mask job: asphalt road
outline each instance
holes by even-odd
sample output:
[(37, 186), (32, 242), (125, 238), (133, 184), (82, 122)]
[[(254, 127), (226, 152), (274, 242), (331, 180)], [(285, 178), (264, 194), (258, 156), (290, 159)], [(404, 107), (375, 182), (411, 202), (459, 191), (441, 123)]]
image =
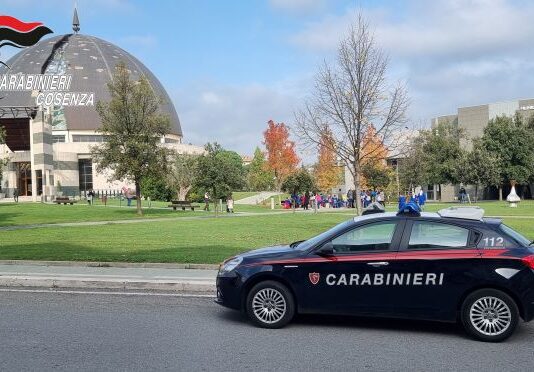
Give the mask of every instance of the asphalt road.
[(287, 371), (347, 370), (426, 370), (504, 370), (525, 371), (534, 369), (534, 324), (521, 324), (514, 336), (505, 343), (491, 344), (472, 341), (456, 325), (394, 320), (308, 316), (298, 318), (292, 325), (280, 330), (266, 330), (253, 327), (239, 313), (219, 307), (208, 298), (195, 298), (90, 294), (36, 293), (0, 292), (0, 371), (39, 370), (93, 371), (158, 370), (192, 371), (271, 370)]

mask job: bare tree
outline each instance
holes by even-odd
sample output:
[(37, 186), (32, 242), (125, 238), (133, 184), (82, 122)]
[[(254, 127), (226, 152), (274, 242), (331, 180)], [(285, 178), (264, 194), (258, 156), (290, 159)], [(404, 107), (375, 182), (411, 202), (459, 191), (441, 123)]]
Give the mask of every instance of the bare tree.
[[(296, 132), (306, 145), (315, 146), (319, 144), (321, 134), (328, 130), (333, 134), (332, 148), (349, 170), (354, 180), (356, 195), (360, 193), (360, 177), (362, 164), (376, 156), (377, 147), (371, 148), (364, 139), (366, 133), (370, 130), (376, 129), (376, 138), (385, 143), (390, 150), (399, 146), (398, 134), (406, 121), (405, 115), (409, 102), (405, 87), (401, 84), (391, 87), (386, 84), (386, 72), (389, 59), (376, 44), (368, 23), (360, 14), (357, 21), (350, 29), (348, 36), (340, 42), (336, 64), (324, 62), (317, 75), (313, 95), (305, 104), (303, 109), (296, 113)], [(361, 214), (361, 208), (358, 202), (357, 212)]]

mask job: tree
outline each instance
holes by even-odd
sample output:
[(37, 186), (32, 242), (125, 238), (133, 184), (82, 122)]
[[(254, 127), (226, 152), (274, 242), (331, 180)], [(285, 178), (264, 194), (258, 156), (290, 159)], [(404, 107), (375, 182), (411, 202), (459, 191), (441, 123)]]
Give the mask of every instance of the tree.
[(392, 177), (392, 173), (390, 169), (385, 166), (382, 166), (379, 164), (369, 162), (362, 165), (362, 175), (365, 180), (367, 186), (373, 189), (384, 189), (388, 186), (390, 182)]
[[(386, 160), (389, 152), (387, 148), (380, 137), (376, 135), (376, 130), (372, 124), (367, 129), (363, 137), (362, 156), (360, 187), (365, 188), (367, 187), (376, 188), (378, 187), (374, 185), (385, 185), (382, 188), (389, 183), (384, 180), (384, 177), (389, 177)], [(368, 177), (374, 178), (371, 181)]]
[(285, 178), (295, 171), (298, 164), (299, 160), (295, 150), (295, 143), (289, 139), (289, 128), (283, 123), (276, 123), (272, 120), (269, 120), (267, 129), (264, 133), (264, 141), (267, 151), (267, 161), (268, 169), (274, 173), (276, 190), (280, 190), (281, 185)]
[(271, 190), (274, 186), (274, 172), (270, 170), (265, 159), (265, 154), (261, 151), (259, 147), (256, 147), (253, 159), (249, 166), (247, 180), (248, 185), (250, 190), (258, 191), (265, 190)]
[(315, 186), (312, 176), (309, 173), (309, 172), (303, 167), (296, 172), (288, 176), (284, 181), (281, 186), (282, 191), (287, 192), (291, 194), (297, 194), (301, 192), (312, 191), (314, 190)]
[(398, 176), (397, 192), (412, 190), (418, 185), (429, 184), (428, 179), (421, 164), (422, 160), (424, 156), (422, 143), (416, 139), (411, 139), (408, 149), (401, 157), (397, 158), (395, 167), (395, 171)]
[(472, 150), (463, 154), (458, 161), (456, 171), (456, 177), (458, 181), (464, 184), (470, 184), (475, 185), (475, 203), (478, 199), (478, 189), (479, 185), (486, 186), (498, 186), (500, 183), (500, 176), (499, 159), (493, 154), (487, 151), (480, 140), (475, 140), (474, 145)]
[(106, 136), (106, 142), (91, 149), (93, 158), (97, 165), (97, 170), (101, 172), (107, 169), (111, 170), (113, 180), (127, 179), (134, 182), (137, 205), (137, 214), (142, 216), (141, 201), (141, 186), (144, 179), (151, 176), (163, 175), (165, 171), (166, 158), (169, 152), (159, 145), (161, 136), (170, 133), (170, 120), (167, 116), (160, 114), (159, 110), (162, 100), (154, 92), (147, 79), (143, 76), (137, 81), (132, 80), (126, 65), (121, 62), (116, 66), (113, 78), (107, 85), (112, 99), (108, 102), (98, 102), (96, 108), (102, 122), (99, 131)]
[(499, 196), (502, 200), (502, 184), (508, 184), (512, 180), (516, 181), (520, 184), (528, 182), (534, 175), (534, 119), (524, 120), (518, 115), (513, 118), (504, 116), (500, 116), (490, 120), (483, 133), (482, 139), (482, 145), (486, 151), (492, 154), (498, 159), (499, 177)]
[(174, 190), (170, 189), (165, 181), (165, 179), (161, 177), (148, 176), (144, 178), (141, 185), (141, 189), (143, 190), (143, 195), (152, 199), (150, 200), (156, 200), (169, 201), (173, 198)]
[[(353, 177), (357, 196), (360, 192), (361, 167), (367, 158), (376, 154), (366, 148), (370, 142), (365, 143), (364, 139), (371, 125), (376, 129), (375, 135), (392, 150), (399, 145), (398, 141), (403, 138), (397, 135), (406, 121), (405, 115), (408, 105), (408, 100), (405, 88), (399, 84), (391, 88), (386, 82), (386, 73), (389, 59), (376, 44), (367, 22), (360, 15), (346, 38), (340, 42), (336, 64), (330, 64), (325, 62), (316, 77), (314, 93), (301, 110), (296, 114), (296, 126), (298, 134), (307, 145), (318, 145), (322, 134), (327, 129), (332, 133), (334, 146), (331, 147), (347, 167)], [(361, 214), (361, 206), (357, 203), (357, 211)]]
[[(3, 173), (3, 169), (7, 164), (7, 159), (3, 158), (0, 158), (0, 181), (2, 181)], [(5, 143), (5, 131), (4, 127), (0, 126), (0, 145), (4, 145)], [(0, 190), (1, 188), (1, 183), (0, 185)]]
[(417, 154), (419, 157), (419, 166), (423, 171), (423, 179), (429, 184), (451, 184), (458, 183), (457, 175), (456, 171), (457, 165), (464, 152), (459, 141), (463, 138), (463, 133), (456, 124), (449, 122), (440, 122), (437, 126), (431, 129), (421, 131), (418, 137), (415, 141), (420, 143), (420, 150)]
[(175, 154), (167, 177), (167, 184), (174, 192), (178, 200), (185, 200), (188, 193), (191, 189), (197, 178), (198, 172), (198, 167), (199, 155), (185, 154)]
[(232, 190), (239, 189), (244, 186), (244, 171), (241, 157), (236, 152), (224, 150), (218, 143), (211, 144), (209, 143), (205, 146), (206, 154), (199, 157), (198, 161), (197, 186), (201, 187), (211, 193), (211, 197), (215, 204), (215, 211), (217, 214), (217, 207), (216, 200), (220, 198), (224, 198), (228, 196)]
[(318, 161), (315, 167), (315, 176), (318, 189), (325, 192), (335, 187), (340, 183), (342, 170), (337, 163), (336, 154), (333, 148), (335, 146), (334, 141), (330, 132), (326, 131), (321, 136), (321, 140), (318, 146)]

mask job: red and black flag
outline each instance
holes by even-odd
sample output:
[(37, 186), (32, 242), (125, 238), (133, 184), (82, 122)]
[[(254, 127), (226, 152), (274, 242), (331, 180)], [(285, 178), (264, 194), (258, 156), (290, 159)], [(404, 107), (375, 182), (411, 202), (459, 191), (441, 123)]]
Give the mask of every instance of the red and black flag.
[(40, 22), (23, 22), (13, 17), (4, 15), (0, 17), (0, 46), (9, 45), (19, 48), (31, 46), (37, 43), (43, 36), (53, 32), (49, 28), (45, 26)]

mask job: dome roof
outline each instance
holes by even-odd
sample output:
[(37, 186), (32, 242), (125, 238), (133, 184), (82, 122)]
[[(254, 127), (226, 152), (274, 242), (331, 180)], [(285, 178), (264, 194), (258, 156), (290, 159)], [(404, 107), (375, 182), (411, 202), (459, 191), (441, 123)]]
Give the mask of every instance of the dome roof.
[[(68, 34), (45, 39), (13, 56), (6, 64), (11, 68), (8, 73), (13, 74), (21, 73), (30, 74), (52, 73), (72, 75), (72, 81), (69, 90), (73, 92), (95, 92), (95, 101), (108, 101), (110, 97), (106, 84), (111, 80), (114, 66), (120, 61), (124, 61), (131, 72), (133, 79), (138, 79), (141, 75), (145, 75), (157, 95), (163, 98), (162, 112), (170, 117), (171, 123), (171, 133), (182, 136), (181, 126), (175, 108), (164, 88), (152, 72), (137, 59), (127, 52), (111, 43), (95, 37), (81, 34)], [(95, 130), (99, 128), (101, 123), (99, 116), (94, 106), (79, 107), (65, 107), (54, 112), (53, 129), (84, 130)], [(35, 106), (35, 98), (31, 98), (31, 91), (23, 92), (6, 92), (0, 102), (0, 106)], [(7, 73), (5, 69), (0, 72)]]

